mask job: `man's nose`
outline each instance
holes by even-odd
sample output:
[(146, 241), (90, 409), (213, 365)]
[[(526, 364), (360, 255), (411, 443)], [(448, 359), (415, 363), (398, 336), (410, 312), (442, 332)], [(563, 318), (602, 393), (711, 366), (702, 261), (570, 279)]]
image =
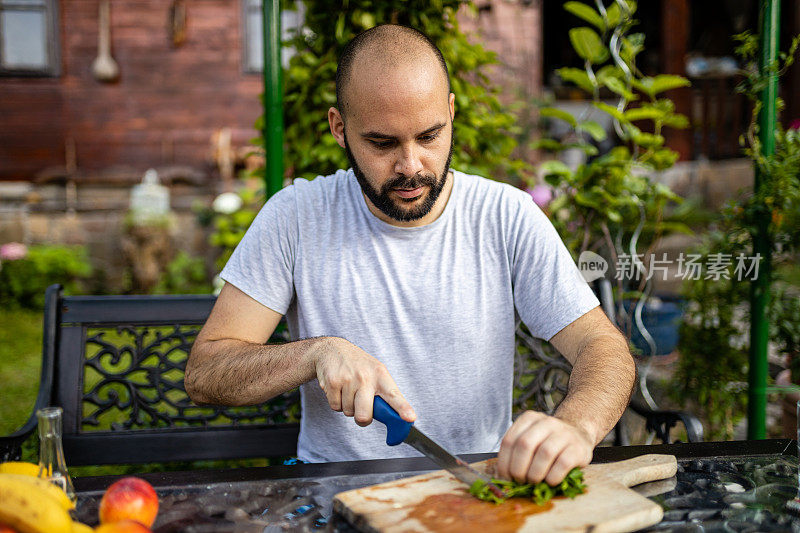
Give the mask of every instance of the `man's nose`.
[(395, 165), (395, 172), (399, 175), (412, 176), (422, 172), (423, 167), (418, 149), (413, 144), (401, 146), (401, 150)]

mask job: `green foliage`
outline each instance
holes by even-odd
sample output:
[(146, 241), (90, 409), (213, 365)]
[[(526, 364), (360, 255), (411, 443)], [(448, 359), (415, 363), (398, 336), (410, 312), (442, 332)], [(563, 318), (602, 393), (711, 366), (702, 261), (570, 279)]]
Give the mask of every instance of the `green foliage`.
[[(679, 331), (680, 338), (678, 349), (681, 354), (673, 381), (671, 395), (682, 405), (689, 403), (692, 411), (702, 416), (706, 423), (706, 431), (711, 440), (732, 439), (734, 425), (744, 416), (747, 396), (744, 383), (748, 365), (748, 309), (745, 303), (748, 295), (747, 284), (738, 281), (729, 273), (730, 279), (702, 279), (686, 281), (681, 293), (688, 302)], [(702, 245), (696, 252), (701, 255), (700, 263), (705, 264), (711, 254), (729, 254), (733, 257), (740, 253), (746, 253), (749, 238), (745, 231), (735, 230), (731, 214), (726, 214), (718, 230), (707, 233)]]
[(218, 269), (223, 268), (235, 248), (241, 240), (257, 214), (263, 202), (263, 191), (254, 191), (243, 187), (237, 193), (242, 199), (242, 206), (232, 213), (217, 213), (212, 210), (199, 212), (199, 217), (209, 219), (213, 229), (208, 242), (219, 249), (220, 254), (217, 258), (216, 265)]
[(179, 251), (175, 257), (167, 265), (153, 292), (155, 294), (207, 294), (213, 291), (207, 274), (204, 260), (199, 257), (193, 257), (184, 251)]
[[(440, 0), (433, 2), (422, 0), (375, 2), (371, 0), (351, 0), (343, 4), (319, 0), (305, 0), (305, 29), (285, 43), (297, 51), (283, 75), (284, 85), (285, 165), (287, 176), (311, 179), (349, 166), (344, 152), (329, 132), (327, 113), (329, 108), (336, 105), (335, 90), (335, 75), (338, 59), (345, 45), (357, 34), (376, 25), (387, 23), (396, 23), (413, 27), (425, 33), (442, 51), (450, 72), (452, 91), (456, 96), (454, 130), (455, 141), (452, 165), (462, 171), (511, 180), (520, 180), (529, 170), (527, 163), (509, 157), (517, 144), (516, 137), (520, 132), (515, 117), (502, 108), (497, 98), (498, 90), (490, 85), (485, 69), (497, 63), (495, 54), (470, 41), (459, 29), (456, 13), (463, 5), (473, 8), (470, 2), (462, 0)], [(262, 132), (263, 116), (257, 121), (256, 128)], [(286, 0), (286, 8), (294, 3)]]
[(15, 308), (19, 307), (39, 310), (43, 307), (45, 290), (50, 284), (61, 283), (66, 294), (78, 294), (82, 292), (82, 282), (87, 281), (92, 273), (92, 268), (85, 248), (80, 246), (46, 245), (29, 246), (26, 256), (19, 259), (3, 261), (0, 267), (0, 306)]
[[(664, 146), (663, 127), (684, 127), (689, 123), (685, 116), (675, 113), (671, 100), (657, 96), (666, 90), (687, 85), (688, 81), (678, 76), (660, 75), (653, 77), (643, 76), (636, 66), (636, 57), (644, 48), (644, 35), (628, 33), (637, 22), (632, 18), (636, 8), (634, 2), (626, 2), (627, 11), (616, 1), (599, 11), (582, 2), (566, 2), (563, 8), (593, 25), (570, 29), (570, 40), (577, 54), (584, 59), (584, 69), (563, 68), (556, 71), (565, 82), (572, 83), (589, 94), (597, 112), (607, 114), (615, 121), (621, 145), (573, 170), (558, 161), (547, 161), (539, 168), (545, 180), (557, 190), (558, 196), (549, 206), (555, 224), (574, 256), (588, 249), (611, 256), (612, 264), (618, 247), (613, 237), (628, 238), (636, 231), (642, 246), (651, 245), (663, 232), (689, 230), (664, 218), (665, 208), (681, 200), (669, 188), (651, 181), (647, 174), (671, 167), (679, 155)], [(607, 134), (596, 121), (576, 118), (564, 110), (545, 108), (541, 110), (541, 117), (564, 120), (572, 129), (568, 142), (545, 139), (537, 141), (534, 147), (556, 153), (569, 148), (579, 148), (592, 157), (597, 151), (590, 141), (603, 141)], [(618, 103), (612, 106), (600, 100), (600, 88), (605, 88), (618, 96)]]
[[(758, 70), (758, 37), (747, 32), (734, 36), (739, 45), (736, 50), (745, 64), (744, 79), (737, 89), (753, 102), (753, 112), (749, 128), (740, 140), (745, 146), (745, 154), (755, 162), (761, 184), (757, 192), (744, 200), (738, 213), (740, 224), (755, 234), (759, 217), (769, 218), (768, 236), (785, 254), (787, 249), (800, 250), (800, 237), (796, 230), (800, 225), (800, 131), (794, 129), (784, 130), (778, 121), (774, 134), (775, 149), (773, 154), (765, 154), (759, 135), (759, 114), (761, 110), (760, 94), (771, 76), (780, 76), (793, 64), (795, 55), (800, 42), (800, 35), (793, 39), (788, 52), (779, 54), (779, 59), (762, 69)], [(779, 99), (778, 112), (784, 106)]]
[(769, 312), (770, 322), (770, 337), (776, 341), (779, 350), (787, 355), (792, 383), (796, 384), (800, 383), (800, 288), (779, 287), (775, 292), (770, 302)]
[[(748, 33), (733, 36), (738, 43), (737, 52), (744, 65), (744, 80), (737, 89), (753, 102), (754, 110), (748, 130), (741, 138), (746, 153), (755, 163), (761, 184), (757, 194), (750, 191), (725, 207), (716, 230), (708, 234), (700, 250), (704, 260), (711, 254), (753, 257), (759, 217), (768, 219), (767, 238), (770, 242), (773, 266), (780, 271), (782, 265), (796, 263), (798, 248), (797, 226), (800, 221), (800, 136), (796, 130), (785, 130), (778, 125), (775, 132), (775, 152), (765, 155), (758, 134), (758, 117), (761, 106), (759, 98), (770, 76), (779, 76), (792, 63), (800, 38), (793, 39), (788, 53), (781, 53), (778, 60), (762, 69), (758, 69), (758, 38)], [(676, 399), (693, 398), (711, 424), (709, 431), (712, 437), (732, 437), (733, 425), (743, 415), (746, 397), (745, 377), (748, 370), (748, 349), (750, 320), (748, 303), (750, 284), (732, 279), (709, 280), (702, 279), (686, 282), (682, 293), (691, 302), (684, 317), (679, 348), (682, 355), (674, 384)], [(793, 380), (799, 380), (800, 357), (796, 357), (800, 343), (800, 301), (797, 289), (773, 284), (767, 314), (771, 338), (780, 350), (790, 355)], [(763, 265), (759, 275), (765, 275)]]
[(476, 480), (469, 489), (470, 494), (482, 500), (492, 502), (497, 504), (505, 502), (508, 498), (521, 497), (530, 498), (538, 505), (543, 505), (556, 496), (564, 496), (572, 498), (587, 491), (583, 478), (583, 471), (579, 468), (573, 468), (561, 483), (552, 487), (544, 481), (533, 484), (527, 484), (499, 479), (492, 479), (492, 483), (502, 490), (507, 498), (500, 498), (489, 489), (489, 485), (482, 480)]

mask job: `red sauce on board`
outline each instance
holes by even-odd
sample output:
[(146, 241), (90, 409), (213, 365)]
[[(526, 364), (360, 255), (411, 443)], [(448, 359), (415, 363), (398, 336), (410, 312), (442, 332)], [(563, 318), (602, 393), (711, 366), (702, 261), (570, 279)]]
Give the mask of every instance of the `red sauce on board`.
[(516, 532), (522, 527), (528, 517), (533, 514), (547, 511), (553, 507), (553, 502), (539, 505), (528, 499), (522, 498), (512, 498), (501, 504), (496, 504), (479, 500), (467, 493), (447, 493), (429, 496), (413, 507), (407, 516), (407, 519), (416, 519), (430, 531), (440, 533), (462, 533), (466, 531), (490, 531), (494, 533)]

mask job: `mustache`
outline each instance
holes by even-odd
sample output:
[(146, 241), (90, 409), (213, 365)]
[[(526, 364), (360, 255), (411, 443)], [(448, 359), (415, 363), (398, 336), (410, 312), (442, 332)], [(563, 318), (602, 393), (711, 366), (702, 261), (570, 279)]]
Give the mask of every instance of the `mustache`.
[(407, 176), (401, 175), (384, 184), (383, 189), (385, 191), (398, 188), (405, 189), (415, 189), (423, 186), (434, 187), (436, 184), (436, 179), (432, 176), (431, 176), (418, 173), (412, 176)]

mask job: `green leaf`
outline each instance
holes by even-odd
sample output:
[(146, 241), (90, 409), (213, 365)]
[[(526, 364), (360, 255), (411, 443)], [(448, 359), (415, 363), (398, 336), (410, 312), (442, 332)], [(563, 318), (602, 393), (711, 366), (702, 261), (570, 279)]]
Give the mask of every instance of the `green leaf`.
[(638, 79), (636, 78), (631, 79), (631, 83), (635, 88), (653, 98), (654, 97), (654, 93), (652, 89), (653, 81), (653, 77), (643, 77)]
[(609, 105), (603, 102), (593, 102), (594, 106), (610, 115), (614, 118), (623, 123), (629, 122), (623, 113), (615, 107)]
[(542, 175), (546, 176), (551, 175), (570, 176), (572, 173), (571, 169), (565, 164), (563, 162), (556, 160), (550, 160), (542, 163), (539, 168)]
[(572, 114), (564, 110), (556, 108), (550, 107), (544, 107), (539, 109), (540, 116), (544, 117), (548, 117), (557, 118), (562, 120), (570, 124), (574, 128), (577, 124), (576, 120)]
[(632, 140), (637, 144), (643, 147), (648, 148), (657, 148), (662, 146), (664, 142), (664, 137), (660, 135), (653, 134), (642, 132), (638, 132), (633, 135)]
[(633, 85), (638, 89), (652, 98), (658, 93), (677, 88), (689, 86), (690, 82), (685, 78), (675, 75), (659, 75), (655, 77), (644, 77), (639, 80), (632, 80)]
[(620, 52), (621, 58), (627, 63), (633, 63), (635, 58), (644, 48), (644, 42), (645, 36), (641, 33), (637, 33), (622, 38), (622, 44)]
[(679, 155), (678, 153), (667, 148), (663, 148), (656, 151), (650, 156), (649, 163), (657, 170), (661, 170), (672, 167), (678, 159)]
[[(615, 2), (606, 9), (606, 21), (609, 28), (614, 28), (623, 22), (622, 12), (618, 3)], [(637, 7), (635, 2), (632, 0), (628, 0), (629, 12), (631, 16), (635, 12)]]
[(624, 76), (622, 70), (618, 67), (614, 65), (605, 65), (596, 72), (595, 76), (599, 83), (603, 83), (607, 78), (613, 78), (622, 79)]
[(607, 138), (607, 134), (605, 130), (599, 123), (592, 121), (587, 121), (577, 125), (576, 130), (579, 131), (583, 131), (589, 134), (595, 141), (600, 142)]
[(576, 85), (588, 93), (593, 93), (596, 86), (588, 75), (585, 70), (569, 67), (557, 69), (558, 75), (566, 82), (570, 82)]
[(344, 36), (344, 30), (346, 22), (344, 12), (338, 16), (337, 21), (335, 28), (335, 35), (337, 39), (341, 40)]
[(609, 56), (609, 52), (596, 32), (590, 28), (586, 27), (578, 27), (570, 30), (569, 35), (572, 45), (578, 55), (582, 58), (594, 64), (598, 64), (607, 60)]
[(652, 86), (652, 90), (654, 94), (657, 94), (665, 91), (682, 87), (686, 87), (691, 85), (688, 79), (681, 76), (673, 75), (658, 75), (653, 79)]
[(605, 21), (608, 28), (614, 28), (620, 24), (621, 20), (621, 10), (619, 5), (615, 2), (607, 8), (606, 12)]
[(665, 117), (662, 120), (663, 125), (674, 128), (679, 129), (684, 129), (689, 126), (689, 122), (688, 118), (684, 115), (680, 114), (670, 114)]
[(361, 12), (360, 20), (360, 24), (363, 28), (368, 29), (373, 28), (376, 24), (375, 17), (372, 13), (368, 11)]
[(591, 7), (581, 2), (575, 1), (568, 1), (563, 6), (565, 10), (598, 28), (601, 31), (605, 31), (606, 27), (603, 19), (597, 11)]
[(663, 118), (665, 115), (664, 111), (650, 106), (642, 106), (642, 107), (626, 110), (624, 114), (627, 119), (632, 122), (635, 121), (648, 119), (653, 120)]
[(613, 92), (621, 96), (628, 101), (632, 101), (637, 99), (636, 95), (629, 90), (626, 86), (620, 79), (613, 77), (606, 77), (603, 81), (604, 85)]

